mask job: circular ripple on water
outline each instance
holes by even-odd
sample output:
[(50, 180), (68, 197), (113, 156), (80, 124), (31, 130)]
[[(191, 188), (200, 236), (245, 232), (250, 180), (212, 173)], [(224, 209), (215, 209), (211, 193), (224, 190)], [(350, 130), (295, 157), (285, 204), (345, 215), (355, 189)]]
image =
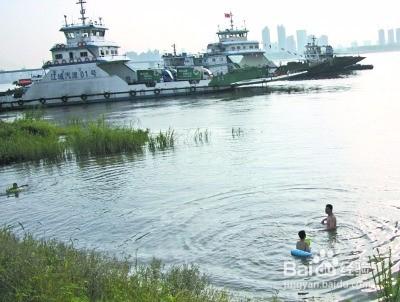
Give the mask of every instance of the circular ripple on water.
[[(299, 214), (284, 210), (288, 207), (277, 198), (260, 190), (249, 189), (244, 191), (231, 191), (189, 201), (178, 209), (170, 210), (179, 221), (171, 232), (184, 251), (182, 256), (197, 263), (210, 274), (215, 284), (237, 290), (255, 293), (274, 292), (275, 288), (281, 290), (286, 281), (331, 282), (354, 282), (366, 280), (371, 281), (368, 259), (375, 247), (386, 249), (390, 246), (398, 253), (398, 246), (393, 245), (397, 237), (397, 229), (393, 220), (385, 220), (366, 211), (342, 211), (337, 213), (339, 226), (336, 232), (325, 232), (320, 222), (323, 216), (315, 216), (314, 208), (303, 208)], [(301, 229), (306, 229), (309, 237), (312, 238), (312, 246), (315, 257), (308, 261), (293, 258), (290, 253), (297, 239), (297, 232)], [(355, 293), (362, 295), (359, 290), (348, 289), (340, 294), (354, 297)], [(299, 272), (288, 274), (286, 265), (293, 265)], [(335, 291), (329, 288), (320, 290), (321, 295)], [(394, 211), (381, 207), (382, 211)], [(304, 275), (304, 267), (309, 271)], [(171, 240), (168, 234), (164, 239)], [(299, 290), (294, 290), (296, 295)]]

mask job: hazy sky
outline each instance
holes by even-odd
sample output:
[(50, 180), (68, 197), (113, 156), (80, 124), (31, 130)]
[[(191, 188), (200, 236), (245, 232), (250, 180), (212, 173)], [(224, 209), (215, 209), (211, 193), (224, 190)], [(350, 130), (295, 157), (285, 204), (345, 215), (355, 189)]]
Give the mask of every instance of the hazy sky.
[[(204, 50), (207, 44), (216, 39), (215, 33), (219, 25), (224, 28), (229, 24), (223, 14), (232, 10), (237, 26), (242, 25), (244, 20), (250, 32), (250, 38), (261, 40), (261, 30), (265, 25), (271, 29), (272, 40), (276, 40), (276, 24), (285, 24), (287, 34), (295, 34), (295, 29), (305, 29), (314, 35), (328, 34), (331, 45), (348, 44), (355, 39), (361, 43), (366, 40), (376, 41), (378, 28), (390, 29), (400, 27), (400, 0), (361, 1), (351, 0), (321, 1), (313, 0), (298, 1), (290, 0), (269, 1), (243, 0), (162, 1), (158, 0), (149, 1), (117, 0), (87, 0), (87, 14), (91, 17), (103, 17), (105, 24), (110, 28), (107, 37), (121, 46), (123, 52), (132, 50), (137, 51), (145, 51), (149, 49), (171, 50), (171, 44), (176, 43), (179, 50), (184, 49), (191, 52), (198, 52)], [(24, 67), (40, 67), (42, 63), (50, 58), (49, 50), (53, 44), (65, 41), (59, 29), (63, 22), (64, 14), (68, 15), (69, 19), (77, 21), (79, 14), (79, 9), (74, 0), (0, 0), (0, 69), (8, 69)]]

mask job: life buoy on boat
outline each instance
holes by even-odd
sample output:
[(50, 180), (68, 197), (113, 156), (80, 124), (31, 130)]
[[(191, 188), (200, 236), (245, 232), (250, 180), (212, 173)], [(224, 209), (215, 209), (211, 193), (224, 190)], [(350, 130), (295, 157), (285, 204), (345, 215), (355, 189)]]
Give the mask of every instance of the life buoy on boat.
[(62, 96), (61, 99), (62, 102), (65, 103), (68, 101), (68, 97), (66, 96)]
[(136, 91), (132, 90), (130, 90), (129, 93), (130, 96), (132, 97), (136, 96)]
[(154, 92), (154, 94), (159, 95), (160, 93), (160, 89), (155, 89)]
[(74, 63), (74, 59), (72, 57), (69, 61), (69, 63)]
[(19, 106), (23, 106), (24, 105), (24, 101), (22, 100), (18, 100), (18, 102), (17, 102)]
[(81, 58), (78, 58), (77, 61), (79, 63), (83, 62), (82, 61)]
[(47, 101), (43, 98), (42, 98), (38, 101), (42, 104), (45, 104), (46, 102)]
[(67, 62), (64, 58), (64, 60), (62, 60), (62, 64), (67, 64)]
[(87, 100), (87, 95), (86, 94), (82, 94), (81, 97), (82, 100), (85, 101)]
[(89, 62), (90, 60), (89, 56), (88, 58), (87, 56), (85, 59), (85, 62)]
[(58, 59), (57, 61), (56, 59), (54, 62), (55, 65), (58, 65), (59, 63)]
[(111, 98), (110, 97), (110, 93), (109, 92), (105, 92), (104, 94), (104, 98), (107, 99)]

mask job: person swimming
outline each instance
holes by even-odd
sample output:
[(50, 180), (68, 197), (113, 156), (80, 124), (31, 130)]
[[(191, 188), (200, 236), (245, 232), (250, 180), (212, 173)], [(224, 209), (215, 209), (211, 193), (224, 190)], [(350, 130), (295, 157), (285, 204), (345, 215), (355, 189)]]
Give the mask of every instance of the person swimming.
[(18, 186), (18, 184), (17, 183), (13, 183), (13, 185), (7, 189), (6, 188), (6, 193), (9, 194), (17, 194), (23, 190), (23, 188), (29, 186), (26, 184), (27, 185)]
[(335, 230), (337, 226), (335, 214), (334, 216), (333, 211), (333, 207), (331, 204), (327, 204), (325, 210), (325, 212), (328, 216), (321, 221), (321, 223), (326, 225), (326, 230)]
[(312, 251), (311, 250), (309, 244), (310, 243), (306, 241), (306, 232), (304, 230), (300, 230), (302, 231), (299, 231), (298, 235), (300, 239), (297, 243), (296, 245), (296, 249), (308, 252)]

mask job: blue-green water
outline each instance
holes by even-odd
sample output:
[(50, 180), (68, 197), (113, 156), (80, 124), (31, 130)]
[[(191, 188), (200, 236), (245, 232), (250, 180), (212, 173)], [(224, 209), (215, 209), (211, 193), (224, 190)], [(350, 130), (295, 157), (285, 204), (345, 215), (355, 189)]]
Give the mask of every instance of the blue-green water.
[[(91, 118), (104, 115), (107, 120), (120, 125), (133, 124), (156, 131), (172, 128), (177, 132), (178, 140), (174, 149), (154, 154), (148, 153), (132, 158), (85, 159), (52, 165), (13, 165), (0, 168), (0, 187), (4, 189), (13, 182), (29, 184), (29, 189), (17, 198), (0, 196), (0, 224), (14, 225), (17, 232), (22, 233), (20, 225), (37, 236), (74, 242), (77, 247), (93, 248), (123, 256), (131, 255), (146, 263), (154, 256), (169, 264), (196, 263), (209, 275), (213, 284), (247, 296), (269, 297), (278, 290), (278, 295), (288, 301), (312, 297), (325, 301), (349, 298), (362, 301), (371, 299), (366, 290), (346, 287), (343, 282), (354, 284), (365, 279), (371, 281), (371, 275), (366, 271), (368, 256), (377, 246), (384, 252), (391, 246), (395, 258), (399, 259), (398, 221), (400, 216), (400, 94), (395, 73), (400, 65), (400, 53), (370, 54), (365, 63), (375, 64), (375, 69), (336, 79), (282, 83), (275, 83), (272, 93), (261, 90), (194, 97), (52, 109), (45, 111), (46, 118), (61, 121), (74, 117)], [(293, 258), (289, 253), (297, 241), (297, 231), (305, 229), (313, 241), (312, 247), (317, 256), (308, 262)], [(320, 223), (327, 202), (333, 203), (339, 226), (335, 235), (324, 232)], [(193, 138), (197, 128), (211, 132), (208, 142), (195, 142)], [(289, 289), (306, 281), (316, 289)], [(330, 273), (317, 273), (320, 265), (333, 265)], [(304, 265), (308, 265), (311, 275), (303, 276)], [(17, 113), (3, 114), (0, 118), (12, 118)]]

